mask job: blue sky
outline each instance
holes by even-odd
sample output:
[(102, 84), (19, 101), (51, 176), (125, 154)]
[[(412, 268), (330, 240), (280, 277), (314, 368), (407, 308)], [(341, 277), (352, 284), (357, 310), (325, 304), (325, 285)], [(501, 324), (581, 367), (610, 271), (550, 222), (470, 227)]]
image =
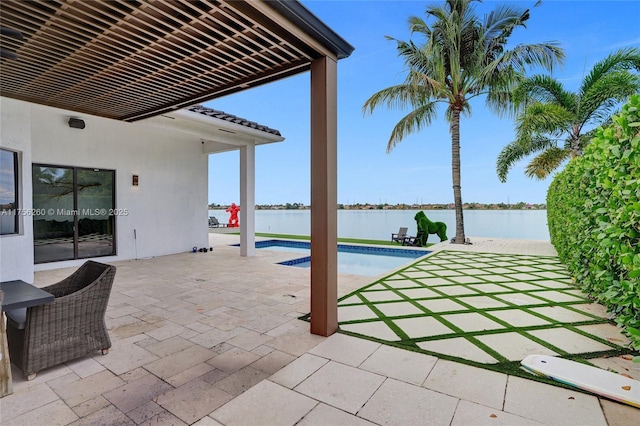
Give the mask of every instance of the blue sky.
[[(412, 15), (423, 16), (427, 5), (442, 4), (441, 1), (406, 1), (325, 0), (302, 2), (307, 8), (356, 48), (351, 56), (338, 62), (338, 203), (453, 203), (451, 173), (451, 139), (442, 108), (432, 126), (403, 140), (389, 155), (385, 152), (391, 129), (407, 111), (377, 109), (372, 115), (362, 116), (362, 105), (373, 93), (404, 80), (404, 65), (397, 56), (394, 42), (386, 40), (385, 34), (403, 40), (411, 39), (406, 20)], [(256, 147), (256, 204), (310, 203), (310, 125), (309, 72), (284, 80), (207, 102), (206, 106), (234, 114), (279, 130), (286, 139), (281, 143)], [(561, 1), (547, 0), (532, 11), (527, 29), (519, 29), (510, 38), (512, 44), (557, 41), (566, 52), (565, 64), (553, 71), (553, 76), (562, 81), (567, 89), (576, 90), (584, 76), (595, 63), (622, 47), (640, 47), (640, 1)], [(527, 179), (523, 173), (526, 161), (517, 164), (509, 174), (507, 183), (500, 183), (495, 172), (496, 158), (503, 147), (514, 138), (513, 119), (490, 114), (481, 100), (472, 104), (472, 115), (461, 119), (462, 202), (500, 203), (524, 201), (534, 203), (544, 203), (551, 178), (541, 181)], [(209, 159), (209, 203), (228, 204), (239, 201), (239, 153), (212, 154)], [(476, 4), (478, 14), (483, 15), (501, 4), (514, 4), (522, 8), (531, 7), (536, 1), (486, 2)]]

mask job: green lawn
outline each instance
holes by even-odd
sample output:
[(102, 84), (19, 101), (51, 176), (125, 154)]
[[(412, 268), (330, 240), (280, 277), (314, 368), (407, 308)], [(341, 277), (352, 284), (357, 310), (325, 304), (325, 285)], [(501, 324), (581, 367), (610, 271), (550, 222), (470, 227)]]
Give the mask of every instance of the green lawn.
[[(371, 245), (377, 245), (392, 246), (401, 247), (401, 244), (393, 243), (389, 241), (377, 240), (358, 239), (348, 238), (338, 238), (338, 243), (351, 243)], [(260, 237), (273, 238), (286, 239), (299, 240), (303, 240), (310, 241), (310, 236), (300, 235), (274, 234), (269, 233), (256, 233), (255, 235)], [(432, 243), (428, 243), (426, 247), (433, 245)]]

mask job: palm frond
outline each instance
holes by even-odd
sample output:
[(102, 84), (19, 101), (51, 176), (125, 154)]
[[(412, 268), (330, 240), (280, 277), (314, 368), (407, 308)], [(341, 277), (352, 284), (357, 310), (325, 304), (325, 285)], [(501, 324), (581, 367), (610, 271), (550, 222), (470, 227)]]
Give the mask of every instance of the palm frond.
[[(446, 20), (452, 5), (446, 4), (444, 7), (433, 5), (426, 7), (425, 13), (428, 18), (433, 18), (436, 22)], [(447, 6), (450, 8), (447, 10)]]
[(408, 113), (395, 125), (391, 133), (387, 146), (386, 152), (390, 153), (396, 145), (404, 139), (408, 135), (417, 132), (430, 125), (437, 112), (437, 101), (426, 103)]
[(415, 16), (409, 16), (408, 21), (409, 29), (411, 33), (419, 33), (425, 36), (425, 37), (429, 37), (431, 33), (431, 28), (427, 24), (421, 17)]
[(430, 99), (446, 99), (451, 100), (451, 95), (447, 90), (446, 84), (443, 83), (442, 78), (438, 78), (442, 70), (435, 70), (430, 73), (425, 73), (414, 70), (410, 71), (405, 80), (405, 85), (411, 85), (414, 89), (414, 98), (412, 104), (419, 104)]
[(564, 51), (554, 42), (545, 43), (518, 45), (511, 49), (506, 51), (499, 57), (487, 65), (485, 69), (485, 74), (490, 75), (496, 72), (507, 68), (511, 68), (517, 72), (524, 74), (528, 68), (532, 67), (539, 66), (547, 70), (552, 71), (555, 64), (560, 63), (564, 60)]
[(620, 107), (623, 103), (612, 99), (608, 99), (600, 104), (597, 109), (593, 111), (580, 122), (579, 125), (581, 128), (585, 126), (599, 126), (603, 123), (609, 121), (613, 115), (619, 112)]
[(531, 161), (525, 168), (525, 175), (530, 178), (535, 178), (542, 180), (549, 176), (553, 171), (559, 168), (562, 163), (570, 157), (570, 151), (556, 147), (552, 147), (547, 149), (533, 159)]
[(500, 5), (486, 15), (482, 26), (484, 30), (483, 39), (485, 50), (488, 53), (487, 58), (492, 60), (504, 52), (504, 47), (510, 35), (517, 26), (526, 27), (525, 23), (530, 17), (529, 10), (517, 9), (509, 5)]
[(561, 106), (570, 111), (577, 111), (577, 97), (573, 94), (565, 90), (561, 83), (552, 77), (547, 75), (535, 75), (522, 81), (514, 91), (513, 96), (514, 102), (520, 105), (525, 105), (530, 102), (553, 103)]
[(401, 109), (413, 104), (416, 96), (417, 96), (414, 85), (401, 84), (389, 87), (381, 90), (375, 93), (369, 98), (365, 102), (362, 109), (363, 115), (370, 114), (378, 107), (382, 105), (390, 109)]
[(593, 86), (601, 79), (608, 74), (620, 71), (627, 71), (631, 70), (640, 71), (640, 49), (636, 48), (623, 48), (609, 55), (601, 61), (595, 64), (587, 76), (585, 76), (578, 92), (584, 96), (587, 92), (591, 91)]
[(498, 157), (496, 164), (496, 169), (498, 177), (501, 182), (506, 182), (508, 173), (514, 164), (533, 153), (548, 149), (557, 147), (557, 141), (546, 137), (539, 136), (535, 138), (522, 139), (516, 140), (510, 143), (503, 148)]
[(624, 101), (631, 95), (640, 91), (640, 76), (626, 71), (617, 71), (601, 76), (601, 78), (590, 86), (588, 91), (583, 94), (578, 115), (582, 124), (593, 122), (597, 123), (606, 120), (616, 110), (620, 103)]
[(523, 139), (536, 134), (549, 134), (558, 136), (565, 132), (569, 132), (575, 119), (575, 115), (561, 106), (550, 103), (541, 103), (537, 102), (528, 106), (522, 114), (517, 117), (516, 122), (516, 134), (519, 139)]
[(486, 93), (486, 104), (489, 110), (501, 117), (512, 117), (517, 114), (518, 110), (514, 105), (512, 94), (514, 92), (506, 86), (505, 89), (493, 88)]

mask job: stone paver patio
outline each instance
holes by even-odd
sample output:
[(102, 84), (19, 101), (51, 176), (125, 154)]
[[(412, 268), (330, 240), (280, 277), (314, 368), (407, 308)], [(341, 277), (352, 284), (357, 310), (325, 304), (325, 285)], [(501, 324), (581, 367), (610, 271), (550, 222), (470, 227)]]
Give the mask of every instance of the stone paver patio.
[[(114, 263), (118, 268), (106, 318), (113, 344), (110, 354), (87, 357), (40, 372), (35, 380), (27, 382), (14, 367), (14, 394), (0, 399), (0, 424), (5, 425), (101, 424), (232, 425), (386, 425), (441, 424), (445, 425), (520, 424), (636, 425), (640, 410), (584, 393), (492, 371), (343, 334), (325, 338), (309, 334), (309, 324), (296, 318), (309, 311), (309, 270), (276, 265), (291, 254), (260, 249), (253, 258), (240, 258), (238, 248), (227, 245), (238, 242), (238, 236), (211, 234), (212, 253), (189, 253)], [(469, 252), (553, 256), (553, 250), (547, 242), (473, 239), (474, 245), (460, 248)], [(473, 302), (495, 310), (498, 321), (515, 321), (532, 328), (531, 317), (519, 317), (516, 309), (504, 318), (496, 313), (508, 311), (497, 305), (499, 293), (490, 278)], [(620, 357), (592, 360), (595, 364), (640, 378), (640, 366)], [(347, 295), (375, 281), (369, 277), (343, 275), (339, 277), (339, 296)], [(76, 268), (37, 272), (35, 285), (45, 286), (69, 275)], [(408, 292), (423, 303), (434, 299), (427, 293)], [(596, 304), (586, 311), (590, 319), (602, 313)], [(404, 316), (401, 306), (394, 306), (387, 314)], [(455, 303), (462, 295), (453, 294), (445, 299)], [(550, 319), (545, 311), (534, 318)], [(357, 319), (361, 312), (352, 308), (353, 318)], [(553, 342), (554, 335), (539, 337)], [(451, 248), (446, 242), (435, 249)], [(622, 339), (619, 335), (609, 334), (610, 339)], [(464, 319), (458, 325), (467, 327)]]

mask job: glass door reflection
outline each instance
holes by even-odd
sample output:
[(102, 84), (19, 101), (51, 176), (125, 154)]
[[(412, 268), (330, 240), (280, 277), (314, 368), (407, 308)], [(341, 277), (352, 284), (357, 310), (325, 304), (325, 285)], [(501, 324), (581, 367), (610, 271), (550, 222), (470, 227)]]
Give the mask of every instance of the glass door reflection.
[(115, 172), (111, 170), (85, 169), (78, 169), (77, 174), (78, 235), (78, 258), (83, 258), (115, 254), (114, 235), (114, 184)]
[(39, 263), (71, 259), (75, 259), (74, 230), (75, 215), (74, 208), (74, 183), (73, 168), (38, 166), (33, 166), (33, 222), (35, 263)]

